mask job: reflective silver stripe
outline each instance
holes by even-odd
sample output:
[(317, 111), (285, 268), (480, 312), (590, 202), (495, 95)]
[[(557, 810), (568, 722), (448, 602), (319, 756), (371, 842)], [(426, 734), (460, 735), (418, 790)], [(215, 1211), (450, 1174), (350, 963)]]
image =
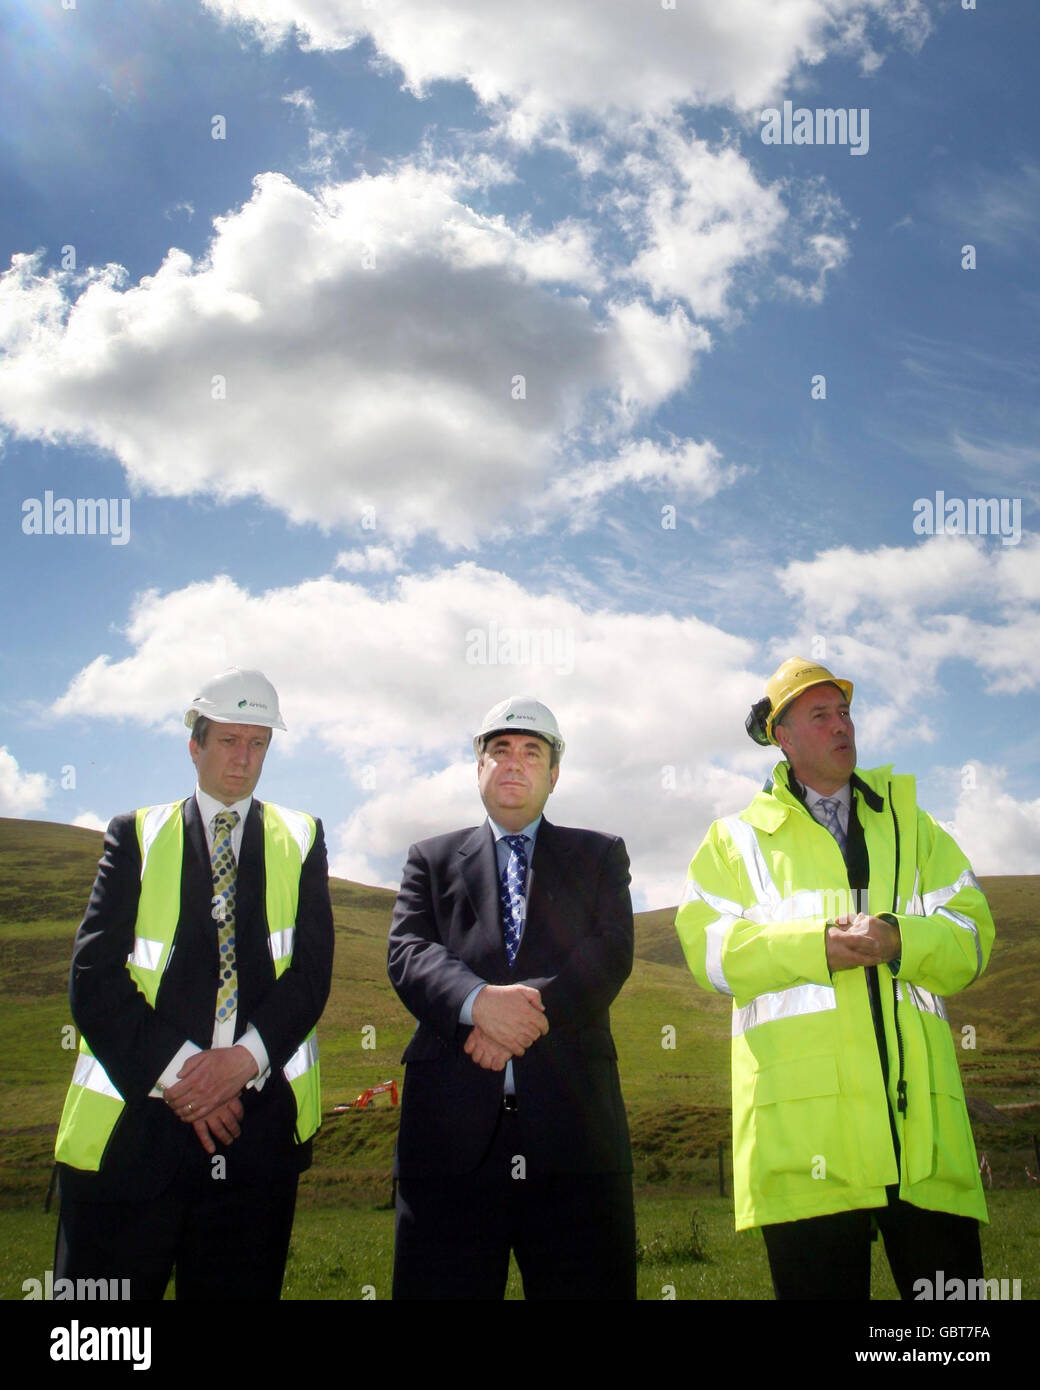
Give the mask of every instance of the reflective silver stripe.
[(910, 1003), (920, 1011), (928, 1011), (943, 1020), (947, 1020), (947, 1012), (943, 998), (928, 991), (919, 986), (897, 980), (896, 985), (897, 997), (901, 1002), (906, 1001)]
[(299, 812), (271, 803), (272, 808), (283, 820), (292, 837), (296, 842), (300, 851), (301, 859), (305, 859), (310, 851), (316, 834), (316, 828), (310, 818)]
[(270, 933), (269, 938), (269, 947), (273, 962), (292, 954), (295, 932), (295, 928), (291, 927)]
[(742, 914), (749, 920), (759, 923), (793, 921), (807, 917), (820, 917), (835, 918), (854, 911), (848, 887), (822, 890), (803, 889), (789, 892), (775, 903), (754, 904)]
[(976, 970), (973, 980), (977, 979), (983, 968), (983, 964), (981, 944), (976, 924), (965, 915), (945, 907), (941, 907), (932, 915), (942, 915), (962, 928), (971, 932), (974, 940), (977, 961)]
[(135, 939), (133, 952), (129, 958), (127, 963), (149, 970), (156, 970), (159, 965), (164, 945), (163, 941), (137, 936)]
[(920, 894), (920, 870), (918, 866), (915, 870), (915, 877), (911, 897), (905, 909), (906, 912), (911, 915), (925, 915), (925, 909), (923, 900)]
[(720, 916), (705, 927), (705, 971), (709, 980), (716, 990), (727, 995), (733, 994), (722, 967), (722, 948), (725, 934), (733, 923), (744, 915), (740, 904), (711, 893), (690, 878), (687, 883), (682, 906), (699, 899)]
[(736, 915), (728, 914), (718, 918), (705, 928), (705, 972), (712, 985), (721, 993), (732, 996), (733, 992), (725, 975), (722, 963), (722, 950), (725, 934), (738, 919)]
[(923, 894), (924, 915), (932, 915), (960, 891), (963, 887), (972, 887), (981, 892), (980, 886), (970, 867), (963, 871), (954, 884)]
[(121, 1101), (123, 1097), (113, 1085), (100, 1063), (95, 1057), (82, 1053), (77, 1057), (72, 1084)]
[(747, 1005), (734, 1011), (732, 1021), (732, 1036), (737, 1037), (765, 1023), (791, 1017), (808, 1015), (836, 1009), (835, 991), (833, 987), (814, 984), (805, 984), (784, 990), (757, 996)]
[(316, 1064), (318, 1059), (318, 1045), (316, 1036), (312, 1036), (304, 1041), (298, 1049), (291, 1056), (283, 1069), (286, 1079), (291, 1082), (304, 1074)]
[(758, 923), (796, 920), (806, 917), (837, 917), (854, 911), (848, 887), (819, 890), (803, 889), (792, 891), (789, 882), (784, 885), (785, 892), (781, 894), (773, 880), (754, 828), (739, 816), (730, 816), (724, 822), (744, 863), (756, 901), (754, 905), (742, 911), (743, 916)]
[(732, 915), (738, 917), (743, 915), (744, 910), (741, 904), (735, 901), (729, 900), (708, 891), (693, 879), (688, 879), (681, 906), (693, 900), (700, 900), (704, 902), (720, 915)]
[(174, 810), (179, 807), (180, 803), (175, 802), (154, 806), (149, 808), (145, 815), (142, 828), (142, 853), (141, 876), (143, 880), (148, 857), (154, 841)]
[(745, 865), (751, 887), (759, 907), (769, 909), (769, 915), (754, 920), (775, 920), (781, 910), (782, 898), (773, 881), (753, 827), (736, 814), (723, 820)]

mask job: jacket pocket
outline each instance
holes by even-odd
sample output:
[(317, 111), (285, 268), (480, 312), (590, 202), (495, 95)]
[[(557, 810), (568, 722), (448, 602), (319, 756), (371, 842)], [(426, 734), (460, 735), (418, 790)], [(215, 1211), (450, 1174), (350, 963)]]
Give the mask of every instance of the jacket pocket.
[(842, 1125), (842, 1105), (836, 1060), (832, 1055), (820, 1055), (771, 1065), (757, 1070), (753, 1080), (751, 1108), (740, 1121), (734, 1137), (736, 1151), (743, 1149), (749, 1162), (752, 1201), (776, 1211), (778, 1204), (791, 1211), (789, 1216), (770, 1219), (793, 1219), (806, 1214), (815, 1197), (821, 1198), (821, 1210), (828, 1209), (825, 1193), (836, 1185), (843, 1187), (856, 1182), (860, 1174), (851, 1170), (849, 1138)]

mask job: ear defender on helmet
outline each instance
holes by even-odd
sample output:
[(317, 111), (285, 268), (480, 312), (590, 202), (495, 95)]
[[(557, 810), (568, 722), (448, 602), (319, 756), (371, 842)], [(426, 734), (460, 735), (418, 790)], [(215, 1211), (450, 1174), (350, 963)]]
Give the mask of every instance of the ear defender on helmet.
[(769, 697), (763, 697), (752, 706), (745, 722), (746, 731), (753, 741), (762, 746), (769, 746), (771, 742), (767, 729), (767, 720), (772, 707)]

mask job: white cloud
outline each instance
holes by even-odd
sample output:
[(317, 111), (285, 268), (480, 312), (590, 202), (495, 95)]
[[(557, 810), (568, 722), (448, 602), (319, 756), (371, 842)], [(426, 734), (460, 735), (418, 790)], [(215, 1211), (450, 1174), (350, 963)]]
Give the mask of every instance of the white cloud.
[(946, 186), (934, 198), (938, 214), (948, 225), (971, 228), (970, 241), (990, 244), (1007, 254), (1034, 247), (1037, 240), (1036, 210), (1040, 196), (1040, 164), (1024, 161), (1018, 168), (1004, 172), (978, 167), (957, 187)]
[[(822, 302), (827, 276), (848, 259), (850, 221), (839, 200), (817, 176), (800, 182), (761, 183), (752, 164), (732, 143), (714, 147), (683, 128), (679, 121), (653, 120), (628, 128), (619, 147), (605, 137), (602, 148), (615, 151), (610, 167), (617, 167), (610, 210), (634, 245), (632, 261), (622, 273), (633, 282), (646, 286), (656, 300), (681, 299), (699, 320), (715, 320), (728, 325), (739, 319), (744, 304), (769, 291), (817, 303)], [(767, 275), (775, 261), (783, 268)]]
[(386, 546), (369, 546), (362, 549), (354, 549), (341, 552), (335, 557), (334, 568), (350, 573), (391, 573), (400, 567), (400, 558), (395, 550)]
[(3, 360), (0, 364), (0, 415), (22, 436), (101, 446), (121, 459), (133, 487), (166, 496), (206, 492), (223, 499), (257, 496), (299, 522), (356, 524), (374, 507), (382, 532), (403, 537), (431, 528), (450, 544), (467, 545), (538, 492), (565, 441), (589, 415), (603, 436), (624, 429), (682, 385), (708, 339), (677, 307), (660, 316), (637, 300), (610, 301), (598, 315), (583, 296), (549, 288), (560, 276), (575, 275), (588, 253), (587, 232), (573, 222), (540, 234), (477, 213), (458, 200), (447, 176), (405, 165), (388, 175), (361, 178), (311, 194), (275, 173), (258, 177), (251, 201), (217, 222), (209, 256), (198, 262), (173, 249), (156, 274), (130, 286), (118, 266), (84, 276), (42, 271), (37, 257), (19, 256), (0, 284)]
[(527, 0), (523, 7), (490, 4), (483, 0), (375, 0), (202, 0), (208, 9), (227, 20), (246, 23), (269, 44), (278, 44), (295, 29), (306, 47), (341, 50), (368, 36), (382, 57), (400, 68), (407, 86), (420, 95), (436, 80), (466, 81), (484, 104), (510, 106), (514, 135), (529, 136), (559, 113), (666, 112), (682, 104), (724, 104), (746, 110), (766, 102), (799, 68), (820, 62), (829, 48), (851, 52), (868, 72), (878, 67), (882, 23), (912, 47), (922, 41), (930, 26), (923, 0), (746, 0), (678, 0), (674, 7), (617, 0)]
[(807, 282), (785, 274), (777, 277), (777, 288), (794, 296), (817, 304), (822, 302), (826, 287), (826, 279), (829, 274), (843, 265), (849, 256), (849, 245), (846, 237), (820, 232), (809, 236), (801, 247), (793, 252), (792, 258), (795, 265), (806, 268), (816, 278)]
[(735, 482), (741, 471), (737, 466), (724, 464), (719, 450), (711, 442), (672, 438), (667, 447), (648, 439), (630, 439), (610, 458), (593, 462), (574, 472), (555, 479), (545, 493), (544, 510), (548, 516), (569, 515), (573, 530), (586, 529), (597, 512), (597, 505), (603, 497), (626, 485), (658, 491), (663, 504), (677, 505), (682, 500), (706, 501)]
[(44, 773), (21, 772), (18, 761), (3, 745), (0, 749), (0, 814), (17, 818), (29, 816), (41, 809), (46, 802), (51, 789), (50, 781)]
[[(801, 608), (800, 630), (828, 634), (829, 665), (871, 672), (876, 685), (890, 697), (872, 716), (871, 734), (892, 733), (897, 727), (929, 740), (933, 735), (928, 719), (915, 712), (923, 695), (939, 686), (941, 665), (952, 660), (971, 662), (983, 676), (988, 694), (1014, 694), (1040, 687), (1040, 537), (1031, 536), (1016, 547), (1004, 547), (998, 540), (939, 534), (907, 547), (886, 546), (870, 552), (841, 547), (818, 554), (812, 561), (793, 561), (778, 572), (778, 582)], [(790, 644), (787, 638), (774, 644), (777, 651)]]
[(70, 824), (75, 826), (103, 832), (107, 829), (108, 823), (91, 810), (76, 815)]
[(659, 158), (631, 157), (626, 168), (630, 176), (649, 185), (645, 209), (648, 242), (630, 266), (630, 275), (648, 285), (656, 298), (678, 297), (686, 301), (698, 318), (726, 319), (734, 277), (741, 266), (765, 256), (778, 245), (780, 231), (788, 215), (776, 187), (760, 184), (747, 160), (731, 147), (714, 151), (702, 140), (684, 137), (678, 131), (660, 129), (657, 138)]
[(1006, 772), (1003, 768), (972, 764), (973, 784), (961, 788), (953, 821), (947, 826), (971, 862), (977, 875), (1040, 874), (1040, 799), (1021, 801), (1005, 790)]
[[(856, 613), (883, 612), (894, 617), (911, 618), (920, 609), (933, 609), (959, 593), (971, 594), (989, 581), (993, 566), (983, 547), (958, 537), (938, 536), (905, 546), (884, 546), (872, 551), (860, 551), (849, 545), (820, 552), (810, 561), (792, 561), (778, 575), (784, 591), (799, 600), (809, 613), (817, 615), (822, 623), (838, 627)], [(907, 524), (909, 534), (912, 518), (908, 511)]]
[[(125, 632), (132, 654), (121, 661), (101, 656), (81, 670), (51, 710), (57, 716), (135, 719), (152, 726), (179, 723), (186, 684), (225, 663), (260, 667), (274, 681), (291, 733), (279, 736), (290, 750), (305, 739), (318, 739), (330, 753), (326, 804), (307, 808), (325, 817), (345, 800), (336, 778), (348, 778), (359, 807), (345, 824), (329, 826), (336, 872), (350, 878), (394, 883), (411, 840), (481, 818), (469, 739), (483, 712), (506, 694), (532, 690), (555, 710), (568, 743), (561, 780), (548, 811), (550, 819), (624, 834), (635, 864), (638, 886), (654, 905), (677, 900), (689, 858), (713, 817), (747, 801), (762, 776), (729, 770), (744, 754), (743, 712), (760, 690), (761, 676), (747, 670), (752, 644), (699, 620), (590, 607), (557, 595), (534, 593), (503, 574), (465, 563), (434, 574), (398, 576), (378, 595), (347, 579), (324, 578), (252, 596), (225, 577), (139, 600)], [(198, 630), (201, 607), (222, 617), (222, 631), (207, 638)], [(221, 662), (214, 662), (214, 636), (226, 643)]]

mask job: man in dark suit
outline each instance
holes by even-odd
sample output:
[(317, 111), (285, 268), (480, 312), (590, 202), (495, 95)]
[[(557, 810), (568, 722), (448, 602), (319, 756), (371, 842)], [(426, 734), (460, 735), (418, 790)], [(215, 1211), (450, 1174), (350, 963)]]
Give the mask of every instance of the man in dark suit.
[(260, 672), (235, 668), (206, 683), (185, 716), (199, 786), (186, 801), (141, 810), (112, 820), (89, 905), (76, 937), (69, 994), (82, 1045), (58, 1134), (61, 1204), (55, 1267), (56, 1277), (128, 1279), (132, 1299), (161, 1299), (175, 1266), (178, 1298), (278, 1298), (294, 1213), (298, 1174), (310, 1163), (310, 1138), (321, 1120), (315, 1027), (329, 993), (334, 942), (322, 824), (301, 813), (253, 799), (274, 727), (283, 729), (276, 692)]
[(399, 1181), (394, 1274), (395, 1298), (502, 1298), (512, 1248), (522, 1273), (526, 1298), (635, 1298), (635, 1247), (629, 1139), (608, 1009), (632, 970), (633, 926), (626, 847), (618, 837), (550, 825), (541, 813), (557, 781), (564, 744), (551, 711), (534, 699), (513, 696), (490, 710), (474, 742), (481, 798), (489, 816), (483, 825), (423, 841), (410, 849), (389, 935), (388, 968), (392, 984), (419, 1024), (408, 1046), (397, 1157)]

